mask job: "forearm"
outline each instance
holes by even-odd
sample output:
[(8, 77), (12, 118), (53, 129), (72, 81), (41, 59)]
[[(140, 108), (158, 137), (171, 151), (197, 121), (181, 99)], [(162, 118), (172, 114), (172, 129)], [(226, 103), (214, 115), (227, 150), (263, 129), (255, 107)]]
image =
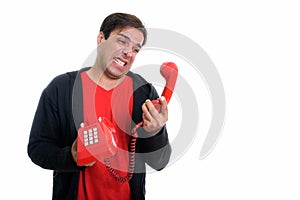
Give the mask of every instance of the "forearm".
[[(161, 170), (163, 168), (168, 164), (171, 154), (171, 146), (169, 143), (168, 136), (166, 128), (166, 126), (164, 126), (161, 131), (157, 134), (151, 137), (141, 138), (139, 139), (139, 143), (140, 149), (138, 153), (142, 153), (144, 157), (147, 164), (153, 168), (157, 170)], [(140, 134), (145, 136), (146, 133), (141, 130), (143, 129), (140, 129)]]
[(29, 142), (27, 151), (29, 156), (33, 162), (41, 167), (46, 169), (57, 170), (77, 170), (76, 163), (72, 160), (71, 147), (72, 143), (75, 139), (77, 133), (72, 133), (76, 130), (72, 130), (70, 125), (71, 121), (66, 119), (66, 117), (63, 121), (64, 113), (59, 112), (59, 109), (57, 105), (55, 100), (51, 100), (44, 90), (41, 96), (33, 121), (30, 133)]
[(52, 170), (61, 171), (76, 171), (80, 169), (73, 160), (71, 153), (71, 146), (59, 147), (56, 145), (50, 142), (42, 141), (30, 141), (28, 145), (28, 154), (32, 161), (33, 162), (39, 166), (43, 168)]

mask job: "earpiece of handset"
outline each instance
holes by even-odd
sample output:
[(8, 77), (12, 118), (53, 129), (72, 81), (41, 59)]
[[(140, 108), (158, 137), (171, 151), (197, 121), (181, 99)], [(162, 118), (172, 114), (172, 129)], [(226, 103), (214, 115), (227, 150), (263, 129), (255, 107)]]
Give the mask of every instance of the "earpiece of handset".
[[(174, 90), (178, 74), (178, 68), (176, 64), (172, 62), (165, 62), (161, 65), (160, 72), (161, 74), (164, 78), (166, 82), (166, 84), (163, 91), (161, 96), (163, 96), (167, 99), (166, 100), (168, 104), (170, 100)], [(152, 102), (153, 104), (157, 104), (159, 103), (158, 100), (153, 100)], [(159, 108), (157, 107), (156, 107), (157, 109)]]
[(163, 91), (161, 96), (163, 96), (165, 97), (167, 102), (169, 103), (170, 100), (174, 90), (178, 74), (178, 68), (176, 64), (172, 62), (166, 62), (162, 64), (160, 70), (161, 75), (165, 78), (166, 82), (166, 85)]

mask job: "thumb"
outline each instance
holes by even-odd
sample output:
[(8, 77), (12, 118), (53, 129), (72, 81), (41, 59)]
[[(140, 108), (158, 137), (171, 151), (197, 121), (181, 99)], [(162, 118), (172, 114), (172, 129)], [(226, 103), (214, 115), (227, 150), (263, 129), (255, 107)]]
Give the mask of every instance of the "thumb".
[(161, 106), (161, 113), (163, 116), (167, 116), (168, 114), (168, 105), (165, 97), (163, 96), (162, 95), (159, 99)]

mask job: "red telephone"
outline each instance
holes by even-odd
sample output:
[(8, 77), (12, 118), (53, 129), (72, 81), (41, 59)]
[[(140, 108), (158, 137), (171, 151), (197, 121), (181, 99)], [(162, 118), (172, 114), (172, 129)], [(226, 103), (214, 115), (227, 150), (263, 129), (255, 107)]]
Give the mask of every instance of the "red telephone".
[[(111, 173), (118, 181), (122, 182), (129, 181), (132, 175), (134, 168), (135, 146), (138, 135), (136, 130), (143, 125), (143, 121), (137, 124), (131, 131), (131, 136), (129, 154), (129, 171), (127, 177), (120, 177), (116, 172), (111, 166), (110, 163), (109, 158), (115, 155), (117, 151), (117, 147), (114, 135), (116, 132), (114, 125), (110, 121), (103, 117), (99, 118), (99, 122), (88, 126), (82, 127), (78, 130), (77, 157), (77, 165), (80, 166), (96, 161), (97, 159), (101, 159), (105, 162), (106, 166)], [(166, 99), (167, 103), (169, 103), (171, 97), (174, 89), (178, 74), (178, 69), (175, 63), (171, 62), (166, 62), (161, 65), (160, 71), (161, 75), (165, 78), (166, 84), (162, 94)], [(158, 100), (152, 100), (152, 102), (155, 106), (158, 111), (160, 111), (160, 105)]]
[(110, 121), (103, 117), (99, 117), (99, 122), (91, 125), (79, 128), (78, 132), (77, 153), (77, 165), (80, 166), (96, 161), (98, 159), (103, 159), (108, 158), (116, 154), (117, 150), (117, 147), (114, 135), (116, 132), (114, 125)]

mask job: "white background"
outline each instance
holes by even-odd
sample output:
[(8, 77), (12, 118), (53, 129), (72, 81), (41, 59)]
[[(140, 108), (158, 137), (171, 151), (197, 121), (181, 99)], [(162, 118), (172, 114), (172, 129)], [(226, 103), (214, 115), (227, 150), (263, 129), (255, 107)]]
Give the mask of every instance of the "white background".
[[(299, 23), (300, 15), (297, 1), (287, 0), (276, 1), (258, 0), (246, 1), (242, 0), (182, 1), (161, 0), (141, 1), (134, 0), (104, 1), (61, 1), (13, 0), (0, 3), (0, 45), (1, 57), (0, 61), (1, 71), (1, 137), (1, 199), (51, 199), (52, 185), (52, 172), (42, 169), (31, 162), (26, 151), (31, 124), (40, 94), (53, 77), (67, 71), (79, 69), (88, 55), (96, 46), (96, 37), (103, 18), (115, 11), (128, 12), (137, 15), (148, 27), (169, 29), (183, 34), (198, 43), (208, 54), (216, 66), (224, 84), (226, 99), (226, 118), (221, 137), (212, 153), (202, 161), (198, 159), (205, 132), (201, 131), (190, 148), (183, 157), (161, 172), (149, 174), (147, 178), (147, 199), (202, 199), (209, 200), (230, 199), (234, 200), (249, 199), (299, 199), (300, 173), (299, 154), (300, 150), (299, 123), (300, 116), (299, 73), (300, 34)], [(204, 126), (202, 130), (206, 129), (208, 125)]]

